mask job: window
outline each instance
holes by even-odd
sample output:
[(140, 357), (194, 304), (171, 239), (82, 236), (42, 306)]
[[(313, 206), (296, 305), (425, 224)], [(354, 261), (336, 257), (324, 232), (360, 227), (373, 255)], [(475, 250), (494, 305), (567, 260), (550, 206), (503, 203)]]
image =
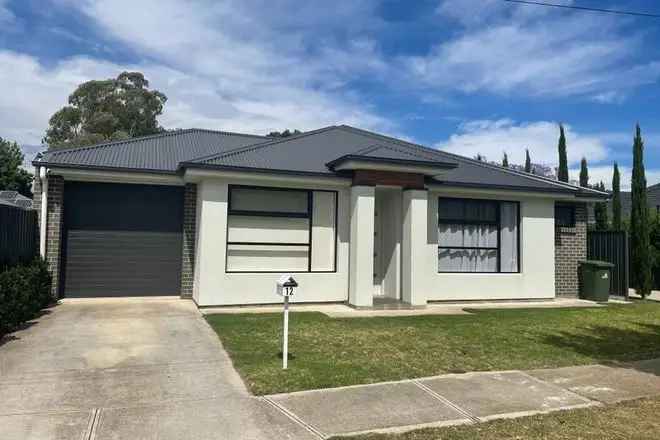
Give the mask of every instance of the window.
[(439, 239), (438, 258), (438, 272), (512, 273), (519, 272), (519, 203), (486, 200), (447, 198), (440, 198), (438, 206), (438, 235)]
[(567, 204), (556, 204), (555, 207), (555, 223), (556, 227), (562, 227), (571, 228), (575, 227), (575, 206)]
[(336, 229), (337, 193), (333, 191), (322, 191), (259, 187), (229, 186), (229, 196), (226, 265), (226, 272), (334, 272), (336, 264)]

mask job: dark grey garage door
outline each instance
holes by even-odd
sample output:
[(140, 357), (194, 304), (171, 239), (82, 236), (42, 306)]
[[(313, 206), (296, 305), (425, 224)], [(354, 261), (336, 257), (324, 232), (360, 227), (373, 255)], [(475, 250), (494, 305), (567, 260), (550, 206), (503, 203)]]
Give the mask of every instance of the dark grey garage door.
[(64, 228), (62, 285), (64, 297), (143, 296), (178, 295), (180, 288), (182, 245), (183, 189), (179, 187), (148, 185), (66, 182), (64, 192)]

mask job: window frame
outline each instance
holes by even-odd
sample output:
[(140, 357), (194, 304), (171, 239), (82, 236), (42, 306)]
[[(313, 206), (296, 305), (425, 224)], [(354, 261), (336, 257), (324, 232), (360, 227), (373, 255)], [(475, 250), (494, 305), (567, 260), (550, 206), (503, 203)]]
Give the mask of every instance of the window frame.
[[(289, 273), (337, 273), (338, 212), (338, 207), (339, 190), (309, 189), (278, 187), (243, 185), (229, 184), (228, 189), (228, 194), (225, 251), (225, 273)], [(308, 219), (308, 243), (292, 242), (245, 242), (229, 241), (229, 219), (232, 215), (236, 216), (259, 217)], [(260, 271), (250, 270), (228, 270), (229, 249), (231, 245), (244, 246), (279, 246), (308, 247), (308, 259), (307, 270), (264, 270)], [(332, 270), (312, 270), (313, 208), (314, 192), (327, 192), (334, 193), (335, 206), (334, 233), (334, 258)], [(232, 189), (245, 189), (290, 192), (299, 192), (307, 194), (307, 212), (260, 211), (242, 210), (232, 209)]]
[[(517, 274), (521, 273), (521, 220), (520, 201), (492, 199), (464, 198), (442, 196), (438, 197), (437, 213), (438, 243), (438, 262), (437, 273), (446, 274), (456, 273), (461, 274)], [(442, 246), (440, 242), (439, 226), (442, 224), (481, 225), (493, 225), (497, 227), (497, 247), (454, 246)], [(497, 271), (462, 271), (440, 270), (439, 263), (439, 251), (442, 249), (457, 249), (472, 250), (497, 251)], [(517, 207), (516, 214), (517, 230), (516, 228), (517, 260), (517, 271), (503, 272), (501, 268), (501, 237), (502, 233), (501, 214), (501, 203), (514, 203)], [(444, 200), (467, 202), (485, 202), (497, 205), (496, 214), (496, 218), (494, 221), (484, 220), (467, 220), (456, 218), (441, 218), (440, 213), (440, 204)]]
[[(576, 207), (574, 204), (566, 203), (556, 203), (555, 206), (554, 216), (555, 218), (555, 228), (576, 228)], [(558, 213), (560, 209), (570, 209), (570, 219), (569, 224), (561, 224), (557, 221), (560, 217)]]

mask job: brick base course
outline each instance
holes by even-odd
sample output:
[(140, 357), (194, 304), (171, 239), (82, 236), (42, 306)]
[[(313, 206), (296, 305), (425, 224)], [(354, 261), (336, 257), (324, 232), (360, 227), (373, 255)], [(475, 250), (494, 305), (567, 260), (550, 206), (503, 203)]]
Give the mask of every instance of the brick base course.
[(585, 203), (575, 204), (575, 227), (571, 228), (555, 227), (555, 288), (557, 296), (577, 296), (579, 291), (579, 262), (587, 259), (587, 211)]
[(183, 240), (182, 259), (181, 288), (180, 295), (187, 298), (191, 298), (193, 293), (194, 273), (195, 251), (196, 218), (197, 184), (186, 184), (184, 194)]
[[(60, 269), (61, 265), (61, 247), (62, 233), (63, 211), (63, 201), (64, 181), (62, 177), (50, 175), (48, 179), (47, 221), (46, 228), (46, 260), (53, 280), (51, 293), (54, 298), (59, 298)], [(34, 185), (34, 199), (33, 206), (37, 213), (39, 234), (41, 234), (41, 184), (37, 178)]]

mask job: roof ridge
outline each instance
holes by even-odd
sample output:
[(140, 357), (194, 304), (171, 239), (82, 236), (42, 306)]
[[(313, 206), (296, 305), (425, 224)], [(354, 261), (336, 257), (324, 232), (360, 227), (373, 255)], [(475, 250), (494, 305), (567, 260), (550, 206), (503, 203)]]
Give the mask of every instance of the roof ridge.
[(88, 146), (72, 147), (50, 151), (46, 151), (47, 154), (56, 155), (73, 151), (86, 151), (101, 148), (110, 147), (116, 145), (125, 144), (150, 139), (172, 136), (188, 133), (197, 132), (206, 132), (232, 136), (238, 136), (253, 137), (263, 139), (267, 138), (265, 136), (218, 130), (199, 128), (188, 128), (186, 129), (176, 129), (154, 134), (141, 136), (118, 140), (104, 142)]
[(265, 139), (269, 139), (269, 137), (265, 136), (248, 133), (244, 133), (232, 131), (220, 130), (216, 130), (204, 128), (197, 128), (193, 127), (183, 130), (193, 131), (197, 131), (208, 132), (227, 135), (236, 136), (252, 137), (256, 138)]
[(229, 156), (277, 144), (282, 143), (320, 133), (321, 132), (336, 128), (336, 126), (329, 126), (283, 138), (277, 138), (272, 140), (240, 147), (220, 153), (200, 157), (186, 162), (206, 162), (213, 159), (218, 159), (224, 157), (229, 157)]
[(537, 180), (549, 183), (558, 186), (578, 191), (585, 190), (601, 193), (601, 191), (585, 188), (537, 175), (502, 167), (473, 159), (453, 153), (442, 151), (399, 139), (343, 124), (338, 128), (353, 130), (372, 137), (384, 139), (397, 144), (405, 145), (435, 154), (444, 154), (453, 157), (457, 160), (461, 160), (470, 163), (486, 168), (497, 170), (505, 173), (517, 175), (528, 178), (532, 180)]

